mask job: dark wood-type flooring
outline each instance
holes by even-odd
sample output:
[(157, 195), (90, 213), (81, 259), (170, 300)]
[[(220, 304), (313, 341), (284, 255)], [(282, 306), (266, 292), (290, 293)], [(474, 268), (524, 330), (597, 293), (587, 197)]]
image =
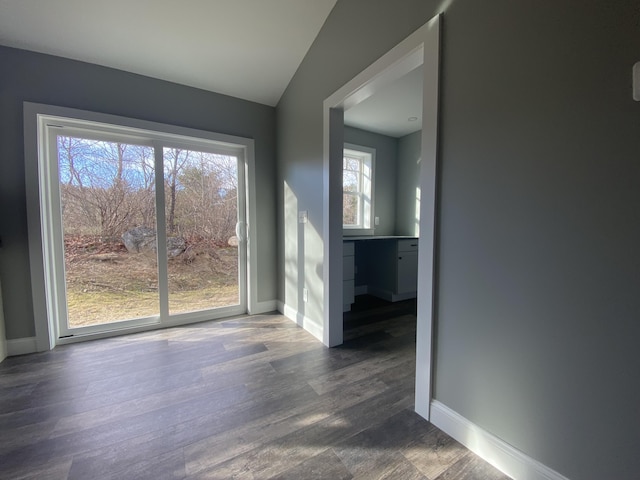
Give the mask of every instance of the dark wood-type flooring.
[(9, 358), (0, 364), (0, 479), (273, 479), (472, 479), (495, 480), (508, 478), (414, 413), (415, 337), (414, 301), (390, 304), (364, 298), (351, 314), (345, 316), (345, 345), (330, 350), (279, 314), (237, 318), (59, 347), (50, 352)]

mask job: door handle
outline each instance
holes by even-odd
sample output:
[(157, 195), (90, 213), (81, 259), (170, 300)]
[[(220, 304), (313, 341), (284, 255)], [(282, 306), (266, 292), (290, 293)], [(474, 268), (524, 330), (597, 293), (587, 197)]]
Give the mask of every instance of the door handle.
[(243, 242), (247, 240), (248, 226), (247, 224), (241, 222), (237, 222), (235, 227), (236, 237), (237, 237), (239, 241), (243, 241)]

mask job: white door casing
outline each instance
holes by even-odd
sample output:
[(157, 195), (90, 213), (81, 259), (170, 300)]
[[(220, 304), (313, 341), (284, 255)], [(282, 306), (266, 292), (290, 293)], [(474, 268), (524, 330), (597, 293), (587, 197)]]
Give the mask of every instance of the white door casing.
[(418, 301), (416, 358), (417, 362), (416, 379), (416, 412), (429, 420), (431, 396), (434, 266), (437, 160), (439, 72), (440, 38), (440, 21), (441, 15), (437, 15), (325, 100), (323, 104), (324, 120), (323, 157), (324, 166), (323, 191), (323, 222), (324, 256), (323, 270), (324, 296), (323, 340), (326, 346), (335, 346), (342, 343), (342, 244), (341, 175), (344, 120), (343, 111), (356, 105), (417, 67), (423, 65), (424, 78), (423, 89), (423, 103), (422, 156), (420, 174), (420, 249), (418, 257)]

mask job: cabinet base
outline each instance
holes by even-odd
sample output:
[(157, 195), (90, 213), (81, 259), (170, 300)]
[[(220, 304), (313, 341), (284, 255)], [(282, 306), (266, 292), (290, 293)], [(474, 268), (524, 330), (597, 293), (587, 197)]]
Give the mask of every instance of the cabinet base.
[(380, 298), (387, 301), (394, 302), (412, 299), (417, 297), (417, 291), (400, 293), (395, 293), (391, 291), (377, 288), (373, 287), (367, 287), (367, 294)]

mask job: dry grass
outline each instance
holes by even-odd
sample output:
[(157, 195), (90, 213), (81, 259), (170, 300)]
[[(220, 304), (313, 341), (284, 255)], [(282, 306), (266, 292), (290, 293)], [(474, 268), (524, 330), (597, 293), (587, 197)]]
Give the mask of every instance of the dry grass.
[[(73, 327), (109, 323), (122, 320), (157, 315), (159, 311), (157, 267), (154, 255), (130, 253), (119, 247), (110, 249), (104, 248), (69, 251), (66, 257), (67, 296), (69, 325)], [(237, 282), (237, 248), (192, 247), (182, 255), (169, 261), (169, 313), (182, 313), (238, 304), (239, 294)]]

